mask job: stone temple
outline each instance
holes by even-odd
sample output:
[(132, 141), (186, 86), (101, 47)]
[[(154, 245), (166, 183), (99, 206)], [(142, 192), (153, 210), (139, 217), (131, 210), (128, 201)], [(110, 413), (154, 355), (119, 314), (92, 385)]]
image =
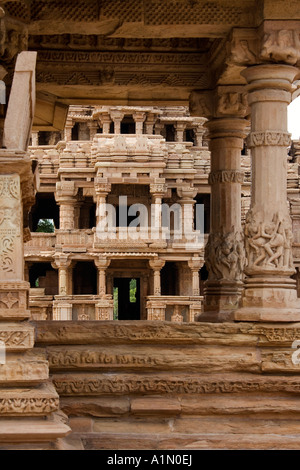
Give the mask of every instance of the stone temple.
[(108, 0), (64, 0), (0, 0), (0, 449), (68, 450), (153, 449), (300, 449), (300, 361), (298, 347), (300, 343), (300, 141), (292, 141), (287, 126), (287, 107), (300, 93), (300, 10), (298, 1), (268, 0)]

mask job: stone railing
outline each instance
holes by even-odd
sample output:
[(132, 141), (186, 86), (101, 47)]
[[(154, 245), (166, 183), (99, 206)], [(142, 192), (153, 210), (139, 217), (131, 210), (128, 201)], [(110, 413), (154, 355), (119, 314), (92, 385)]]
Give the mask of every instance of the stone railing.
[(92, 147), (92, 162), (103, 162), (107, 161), (112, 162), (146, 162), (150, 160), (153, 162), (165, 162), (167, 159), (167, 147), (163, 137), (159, 135), (152, 135), (120, 134), (116, 135), (112, 134), (97, 134), (94, 139)]
[(60, 230), (56, 230), (56, 245), (59, 246), (70, 247), (74, 250), (77, 248), (82, 251), (86, 251), (87, 248), (92, 248), (94, 240), (94, 233), (92, 229), (80, 230), (81, 229), (68, 230), (64, 230), (58, 229)]
[[(55, 299), (53, 303), (53, 320), (91, 321), (96, 320), (113, 320), (113, 302), (111, 296), (107, 296), (103, 299), (96, 295), (73, 295), (71, 296), (55, 296)], [(107, 319), (105, 316), (105, 312), (107, 312)]]
[(202, 296), (162, 296), (148, 296), (146, 305), (147, 311), (147, 319), (151, 321), (158, 321), (187, 322), (195, 322), (195, 316), (201, 313), (202, 305)]
[(30, 240), (24, 244), (25, 254), (25, 255), (32, 252), (51, 251), (55, 250), (56, 238), (56, 234), (54, 233), (31, 233), (31, 240)]

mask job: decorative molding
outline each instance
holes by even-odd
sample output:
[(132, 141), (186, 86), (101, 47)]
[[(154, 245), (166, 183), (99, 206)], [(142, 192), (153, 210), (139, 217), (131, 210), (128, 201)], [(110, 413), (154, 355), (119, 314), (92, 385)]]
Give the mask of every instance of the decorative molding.
[(21, 414), (28, 415), (41, 415), (49, 414), (59, 409), (59, 398), (25, 398), (17, 397), (15, 398), (0, 398), (0, 415), (17, 415)]
[(139, 376), (117, 376), (109, 378), (105, 375), (89, 377), (61, 377), (54, 375), (53, 382), (55, 387), (60, 396), (87, 395), (91, 396), (95, 395), (110, 394), (142, 394), (146, 393), (155, 394), (195, 394), (218, 393), (269, 392), (285, 391), (298, 394), (300, 390), (300, 378), (290, 377), (231, 377), (227, 379), (215, 376), (209, 379), (205, 377), (191, 376), (167, 378), (154, 376), (153, 377)]
[(243, 184), (244, 180), (244, 172), (236, 170), (217, 170), (219, 171), (214, 171), (209, 174), (208, 183), (211, 185), (217, 183), (238, 183)]
[(288, 147), (291, 143), (291, 134), (284, 132), (280, 131), (282, 130), (274, 131), (268, 130), (263, 132), (251, 132), (247, 139), (247, 145), (249, 148), (261, 146), (281, 146)]

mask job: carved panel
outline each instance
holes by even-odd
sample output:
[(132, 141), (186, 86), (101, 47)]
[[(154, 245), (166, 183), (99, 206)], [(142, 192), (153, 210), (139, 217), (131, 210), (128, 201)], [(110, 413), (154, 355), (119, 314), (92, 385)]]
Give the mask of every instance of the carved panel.
[(234, 280), (238, 281), (242, 279), (246, 260), (244, 245), (243, 234), (240, 232), (231, 232), (226, 234), (216, 233), (210, 234), (208, 242), (205, 248), (205, 260), (209, 273), (209, 280), (219, 280), (223, 279), (228, 280)]
[(261, 58), (264, 60), (276, 62), (284, 62), (292, 65), (296, 64), (300, 57), (300, 30), (293, 30), (283, 29), (281, 30), (273, 30), (265, 33), (262, 43)]
[(281, 146), (288, 147), (291, 142), (291, 134), (286, 132), (278, 131), (268, 131), (263, 132), (251, 132), (247, 139), (247, 145), (249, 148), (259, 146)]
[(285, 216), (276, 212), (271, 221), (263, 220), (251, 210), (247, 213), (245, 231), (246, 250), (248, 262), (248, 268), (262, 267), (286, 269), (290, 269), (294, 270), (292, 255), (292, 240), (293, 236), (291, 223), (288, 215)]
[(22, 257), (21, 217), (20, 190), (20, 179), (18, 175), (0, 176), (0, 278), (4, 280), (11, 279), (22, 279), (21, 269), (22, 263), (18, 262)]
[(162, 2), (159, 0), (150, 0), (145, 3), (145, 23), (153, 25), (174, 24), (230, 24), (239, 23), (241, 20), (241, 9), (233, 6), (221, 6), (220, 4), (213, 2), (204, 3), (198, 0), (191, 2), (185, 2), (173, 0)]
[(217, 183), (238, 183), (243, 184), (244, 180), (244, 173), (240, 171), (234, 170), (218, 170), (220, 171), (215, 171), (210, 173), (208, 183), (211, 185)]
[(73, 0), (66, 0), (63, 2), (56, 0), (48, 1), (50, 0), (33, 0), (31, 4), (31, 17), (33, 21), (44, 20), (59, 20), (82, 21), (90, 22), (98, 19), (98, 4), (97, 0), (83, 0), (75, 5)]

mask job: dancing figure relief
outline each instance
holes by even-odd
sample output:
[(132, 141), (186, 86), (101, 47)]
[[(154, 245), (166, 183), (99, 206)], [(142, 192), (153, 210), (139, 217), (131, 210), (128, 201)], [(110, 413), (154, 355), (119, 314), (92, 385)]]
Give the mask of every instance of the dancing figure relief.
[(247, 218), (245, 231), (246, 239), (246, 251), (249, 263), (249, 267), (293, 268), (292, 251), (292, 230), (289, 222), (285, 219), (279, 217), (279, 214), (275, 214), (271, 222), (267, 222), (263, 221), (257, 222), (250, 212)]

